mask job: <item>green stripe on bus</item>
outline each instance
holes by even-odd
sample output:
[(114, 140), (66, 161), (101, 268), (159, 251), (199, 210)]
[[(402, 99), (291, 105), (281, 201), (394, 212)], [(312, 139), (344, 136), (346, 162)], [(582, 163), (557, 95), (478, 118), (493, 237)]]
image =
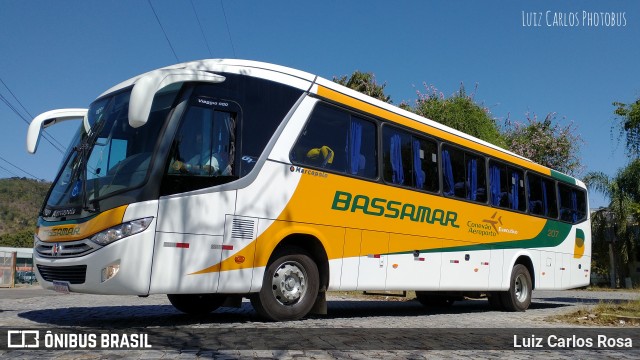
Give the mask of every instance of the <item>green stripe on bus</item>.
[(551, 176), (555, 179), (568, 183), (572, 185), (577, 185), (576, 180), (573, 178), (569, 176), (554, 170), (551, 170)]
[[(478, 244), (473, 244), (434, 249), (429, 249), (419, 250), (420, 253), (453, 252), (466, 251), (494, 250), (522, 248), (541, 248), (556, 247), (566, 240), (573, 225), (555, 221), (548, 220), (543, 228), (538, 235), (533, 238), (529, 239), (516, 240), (503, 242)], [(406, 251), (387, 254), (389, 255), (408, 254), (412, 254), (414, 251)]]

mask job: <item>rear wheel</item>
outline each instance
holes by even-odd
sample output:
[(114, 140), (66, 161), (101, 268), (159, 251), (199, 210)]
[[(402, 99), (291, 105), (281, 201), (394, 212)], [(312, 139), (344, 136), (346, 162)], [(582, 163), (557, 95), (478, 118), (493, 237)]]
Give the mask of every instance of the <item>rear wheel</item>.
[(275, 254), (274, 259), (268, 266), (264, 275), (262, 287), (259, 293), (255, 294), (251, 297), (251, 303), (260, 316), (273, 321), (281, 321), (296, 320), (306, 316), (313, 306), (317, 297), (319, 288), (319, 275), (317, 266), (305, 250), (297, 248), (287, 248)]
[(192, 315), (205, 315), (219, 308), (224, 302), (226, 298), (226, 295), (220, 294), (168, 294), (167, 296), (172, 305), (178, 310), (184, 313)]
[(423, 306), (428, 307), (441, 307), (439, 308), (449, 307), (455, 302), (454, 298), (449, 296), (439, 295), (435, 292), (421, 291), (416, 291), (416, 298)]
[(514, 266), (511, 276), (509, 291), (501, 293), (501, 302), (505, 310), (510, 311), (524, 311), (531, 305), (532, 289), (532, 282), (530, 274), (526, 266), (519, 264)]

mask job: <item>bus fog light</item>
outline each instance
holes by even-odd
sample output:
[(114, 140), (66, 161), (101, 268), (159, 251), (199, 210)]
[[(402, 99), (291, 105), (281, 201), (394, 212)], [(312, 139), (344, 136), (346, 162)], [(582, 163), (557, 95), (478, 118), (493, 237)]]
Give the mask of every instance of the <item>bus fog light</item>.
[(119, 271), (120, 267), (120, 263), (118, 260), (118, 262), (111, 264), (104, 268), (102, 270), (101, 282), (104, 282), (110, 279), (116, 275)]

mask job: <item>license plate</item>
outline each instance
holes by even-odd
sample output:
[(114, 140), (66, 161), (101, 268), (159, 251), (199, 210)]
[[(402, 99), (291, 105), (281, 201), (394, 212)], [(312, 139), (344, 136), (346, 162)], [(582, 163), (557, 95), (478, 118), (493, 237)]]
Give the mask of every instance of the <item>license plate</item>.
[(54, 289), (55, 291), (60, 293), (69, 294), (70, 292), (69, 287), (69, 283), (64, 281), (53, 281)]

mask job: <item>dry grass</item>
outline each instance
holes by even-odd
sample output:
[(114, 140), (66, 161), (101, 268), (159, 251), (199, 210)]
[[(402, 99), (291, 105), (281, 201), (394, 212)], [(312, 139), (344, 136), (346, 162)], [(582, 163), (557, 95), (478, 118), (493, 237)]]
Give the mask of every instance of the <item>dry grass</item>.
[(640, 300), (631, 300), (618, 303), (606, 302), (601, 302), (594, 307), (581, 309), (572, 313), (553, 317), (548, 319), (549, 321), (562, 322), (567, 322), (582, 325), (605, 326), (627, 326), (640, 327)]

